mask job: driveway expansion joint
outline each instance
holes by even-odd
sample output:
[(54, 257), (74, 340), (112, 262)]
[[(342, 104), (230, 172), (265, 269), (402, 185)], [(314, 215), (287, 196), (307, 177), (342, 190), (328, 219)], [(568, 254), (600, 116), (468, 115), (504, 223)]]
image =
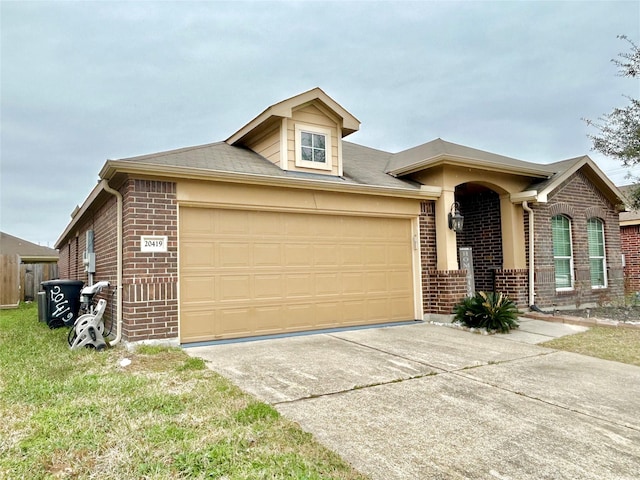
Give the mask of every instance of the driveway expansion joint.
[(274, 406), (290, 404), (294, 404), (298, 402), (319, 398), (325, 398), (344, 394), (360, 390), (387, 385), (401, 383), (407, 381), (430, 377), (448, 373), (447, 371), (441, 371), (439, 372), (431, 372), (404, 378), (400, 378), (387, 381), (376, 382), (364, 385), (356, 385), (348, 389), (341, 390), (319, 394), (313, 394), (295, 399), (272, 402), (271, 405)]

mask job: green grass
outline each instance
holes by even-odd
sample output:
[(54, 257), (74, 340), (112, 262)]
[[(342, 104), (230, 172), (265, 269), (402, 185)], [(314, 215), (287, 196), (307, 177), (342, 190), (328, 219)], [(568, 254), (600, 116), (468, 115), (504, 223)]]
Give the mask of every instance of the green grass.
[[(202, 360), (191, 358), (178, 348), (140, 347), (134, 354), (118, 347), (101, 352), (89, 350), (69, 351), (66, 338), (67, 329), (50, 330), (38, 321), (35, 305), (22, 305), (18, 310), (0, 310), (0, 479), (90, 478), (113, 479), (164, 479), (187, 478), (262, 479), (361, 479), (365, 478), (271, 407), (242, 392), (232, 384), (207, 368)], [(120, 367), (122, 358), (132, 359), (131, 366)]]
[(585, 332), (558, 338), (541, 344), (546, 347), (573, 352), (609, 360), (640, 366), (640, 329), (604, 327), (594, 327)]

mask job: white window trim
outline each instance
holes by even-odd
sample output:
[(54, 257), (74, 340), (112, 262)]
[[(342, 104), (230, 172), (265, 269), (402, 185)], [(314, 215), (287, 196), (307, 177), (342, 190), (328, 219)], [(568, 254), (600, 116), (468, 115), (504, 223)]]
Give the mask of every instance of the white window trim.
[[(575, 287), (574, 261), (573, 256), (574, 251), (573, 247), (572, 230), (572, 219), (564, 215), (558, 215), (567, 219), (569, 224), (569, 243), (571, 250), (571, 256), (557, 256), (553, 255), (554, 263), (554, 285), (555, 283), (555, 260), (558, 259), (564, 260), (569, 259), (569, 263), (570, 281), (571, 285), (568, 287), (557, 287), (554, 289), (558, 292), (569, 291), (573, 291)], [(553, 244), (553, 237), (552, 242)]]
[[(331, 133), (331, 129), (316, 126), (301, 124), (296, 124), (295, 129), (295, 164), (297, 167), (308, 168), (318, 170), (331, 171), (333, 167), (332, 156)], [(325, 136), (325, 163), (306, 161), (302, 159), (301, 146), (302, 146), (301, 137), (302, 132), (317, 134), (321, 134)]]
[[(604, 222), (595, 216), (588, 220), (588, 221), (593, 219), (597, 220), (602, 228), (601, 232), (602, 236), (603, 254), (602, 256), (593, 256), (589, 255), (589, 261), (596, 259), (602, 261), (603, 275), (604, 285), (591, 285), (591, 289), (603, 289), (608, 288), (607, 264), (606, 261), (606, 242), (604, 232)], [(588, 249), (590, 247), (588, 244)]]

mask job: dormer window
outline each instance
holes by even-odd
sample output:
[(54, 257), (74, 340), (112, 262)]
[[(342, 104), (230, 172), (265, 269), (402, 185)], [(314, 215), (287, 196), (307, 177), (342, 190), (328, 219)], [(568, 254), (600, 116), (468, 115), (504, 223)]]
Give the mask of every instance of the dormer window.
[(297, 124), (295, 130), (296, 136), (295, 140), (296, 146), (296, 166), (301, 167), (315, 169), (328, 170), (332, 170), (331, 159), (331, 130), (316, 126)]
[(309, 161), (321, 163), (326, 163), (326, 151), (325, 149), (326, 139), (325, 135), (301, 131), (301, 157), (303, 161)]

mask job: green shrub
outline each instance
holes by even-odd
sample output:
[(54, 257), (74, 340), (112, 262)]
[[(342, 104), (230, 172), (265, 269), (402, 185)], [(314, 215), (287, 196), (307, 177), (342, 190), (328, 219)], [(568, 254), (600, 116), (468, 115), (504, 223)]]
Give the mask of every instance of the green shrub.
[(468, 297), (462, 300), (454, 309), (455, 319), (470, 328), (484, 328), (490, 331), (495, 330), (505, 333), (519, 326), (517, 322), (518, 310), (515, 304), (508, 297), (501, 293), (487, 293), (480, 291), (473, 297)]

